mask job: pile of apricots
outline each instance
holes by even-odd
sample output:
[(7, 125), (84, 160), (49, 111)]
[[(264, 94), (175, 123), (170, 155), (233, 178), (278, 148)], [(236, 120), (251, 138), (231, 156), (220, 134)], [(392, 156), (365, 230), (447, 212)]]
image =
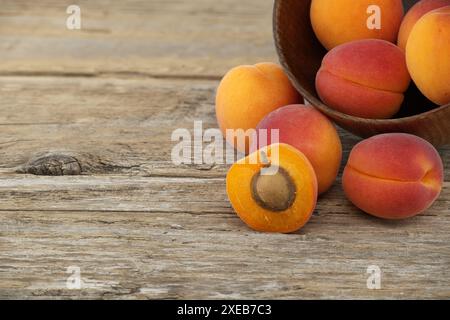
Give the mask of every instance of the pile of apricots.
[[(387, 119), (397, 114), (404, 100), (404, 93), (408, 88), (412, 79), (420, 91), (430, 100), (438, 105), (444, 105), (450, 102), (450, 0), (425, 0), (418, 2), (403, 19), (403, 8), (401, 0), (340, 0), (336, 1), (320, 0), (313, 0), (311, 6), (311, 24), (318, 39), (329, 52), (325, 57), (316, 78), (316, 89), (322, 101), (335, 110), (357, 117), (375, 119)], [(374, 5), (380, 8), (379, 27), (369, 28), (367, 24), (367, 8)]]
[[(246, 156), (231, 167), (226, 178), (227, 194), (236, 213), (248, 226), (258, 231), (286, 233), (294, 232), (303, 227), (311, 217), (319, 197), (333, 185), (338, 175), (342, 160), (342, 144), (335, 126), (328, 118), (311, 106), (305, 105), (303, 97), (298, 93), (281, 67), (273, 63), (262, 63), (251, 66), (240, 66), (228, 72), (219, 85), (216, 97), (216, 112), (218, 123), (227, 141)], [(328, 51), (316, 76), (316, 88), (321, 99), (329, 106), (347, 114), (364, 118), (381, 119), (390, 118), (398, 112), (412, 78), (419, 89), (427, 98), (439, 105), (450, 103), (450, 0), (421, 0), (404, 16), (402, 0), (313, 0), (311, 6), (311, 23), (318, 39)], [(436, 149), (428, 142), (416, 136), (404, 133), (389, 133), (372, 137), (357, 144), (350, 153), (342, 178), (342, 186), (347, 199), (364, 212), (383, 219), (402, 219), (415, 216), (427, 210), (441, 194), (444, 176), (443, 162)], [(375, 4), (381, 9), (382, 23), (379, 29), (367, 28), (367, 7)], [(229, 130), (255, 133), (245, 135), (245, 144), (237, 143), (238, 136), (228, 134)], [(275, 129), (278, 133), (276, 142), (269, 133)]]

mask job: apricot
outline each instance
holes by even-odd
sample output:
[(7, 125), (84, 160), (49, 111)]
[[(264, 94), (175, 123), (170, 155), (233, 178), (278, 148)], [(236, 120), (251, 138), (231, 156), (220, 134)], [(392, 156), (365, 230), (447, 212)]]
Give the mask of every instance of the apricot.
[(437, 151), (430, 143), (414, 135), (398, 133), (378, 135), (363, 141), (356, 145), (351, 153), (343, 175), (343, 185), (345, 193), (350, 201), (362, 210), (377, 217), (388, 219), (401, 219), (411, 217), (423, 212), (431, 206), (440, 194), (443, 184), (443, 163)]
[(398, 39), (398, 46), (405, 51), (408, 38), (412, 29), (419, 19), (429, 12), (436, 9), (446, 6), (450, 6), (450, 0), (421, 0), (412, 7), (407, 13), (404, 18), (400, 27)]
[[(234, 164), (228, 172), (226, 180), (227, 193), (231, 203), (238, 216), (251, 228), (258, 231), (267, 232), (288, 233), (296, 231), (306, 224), (314, 211), (317, 200), (317, 179), (313, 168), (306, 156), (293, 147), (286, 144), (273, 144), (259, 150)], [(276, 171), (266, 172), (262, 169), (271, 169)]]
[[(369, 39), (380, 39), (396, 43), (398, 32), (404, 13), (402, 0), (313, 0), (311, 6), (310, 13), (312, 26), (317, 37), (324, 47), (328, 50), (330, 50), (339, 45), (356, 40)], [(374, 14), (378, 15), (380, 25), (372, 27), (372, 18)], [(374, 7), (377, 10), (373, 11)]]
[(412, 78), (419, 89), (425, 96), (433, 102), (439, 105), (444, 105), (450, 103), (450, 5), (442, 8), (431, 11), (420, 19), (413, 28), (408, 39), (406, 50), (406, 59), (408, 68)]
[(226, 130), (229, 129), (246, 131), (250, 129), (255, 129), (257, 125), (267, 114), (276, 109), (289, 104), (302, 103), (303, 99), (293, 86), (284, 71), (279, 65), (272, 63), (262, 63), (252, 66), (240, 66), (235, 68), (228, 72), (222, 80), (218, 88), (216, 98), (216, 114), (218, 123), (223, 134), (229, 143), (242, 152), (247, 152), (249, 147), (249, 140), (247, 136), (245, 143), (239, 144), (237, 139), (241, 138), (237, 135), (227, 137)]
[(380, 119), (390, 118), (398, 112), (404, 100), (404, 93), (409, 86), (411, 80), (406, 65), (405, 56), (402, 50), (393, 44), (383, 40), (369, 39), (355, 41), (336, 47), (325, 56), (316, 78), (316, 89), (323, 102), (335, 110), (354, 116), (363, 118)]
[[(279, 142), (288, 144), (294, 147), (303, 153), (311, 163), (315, 171), (318, 182), (318, 192), (321, 194), (328, 190), (336, 179), (340, 166), (342, 158), (342, 144), (336, 129), (329, 119), (312, 107), (303, 105), (290, 105), (276, 110), (265, 117), (257, 126), (257, 139), (252, 140), (251, 145), (251, 151), (271, 144), (271, 132), (274, 128), (279, 130)], [(265, 129), (267, 133), (267, 137), (261, 138), (261, 129)]]

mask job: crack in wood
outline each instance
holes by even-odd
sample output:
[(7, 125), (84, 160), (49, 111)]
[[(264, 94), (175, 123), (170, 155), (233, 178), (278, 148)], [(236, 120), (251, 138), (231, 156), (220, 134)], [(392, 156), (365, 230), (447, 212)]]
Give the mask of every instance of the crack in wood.
[(26, 71), (22, 71), (0, 72), (0, 77), (56, 77), (79, 78), (112, 78), (145, 79), (174, 80), (220, 81), (223, 75), (201, 74), (165, 74), (134, 71), (104, 71), (88, 72), (90, 71), (83, 72), (51, 71)]

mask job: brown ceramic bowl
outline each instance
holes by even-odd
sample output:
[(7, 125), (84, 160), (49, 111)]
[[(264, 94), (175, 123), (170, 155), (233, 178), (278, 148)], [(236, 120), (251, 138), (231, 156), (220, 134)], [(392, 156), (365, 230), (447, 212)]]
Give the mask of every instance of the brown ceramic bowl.
[[(450, 104), (438, 107), (424, 97), (412, 83), (406, 95), (405, 101), (399, 113), (394, 119), (382, 120), (365, 119), (347, 115), (332, 109), (323, 103), (319, 98), (315, 88), (315, 77), (326, 51), (317, 39), (312, 28), (309, 16), (311, 0), (275, 0), (274, 11), (274, 32), (275, 42), (281, 64), (285, 69), (294, 85), (299, 91), (310, 103), (336, 122), (341, 127), (361, 137), (368, 137), (376, 134), (392, 132), (402, 132), (414, 134), (428, 140), (436, 146), (450, 144)], [(418, 1), (404, 0), (405, 7), (408, 8)]]

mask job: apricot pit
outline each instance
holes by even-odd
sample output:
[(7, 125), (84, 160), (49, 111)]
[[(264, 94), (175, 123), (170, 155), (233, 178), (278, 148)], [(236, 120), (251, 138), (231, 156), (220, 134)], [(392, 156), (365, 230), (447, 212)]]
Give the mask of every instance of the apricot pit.
[(295, 199), (296, 193), (296, 188), (292, 179), (284, 168), (276, 167), (277, 173), (273, 175), (262, 175), (260, 171), (252, 178), (252, 195), (255, 201), (262, 207), (268, 210), (275, 211), (283, 211), (291, 207)]

